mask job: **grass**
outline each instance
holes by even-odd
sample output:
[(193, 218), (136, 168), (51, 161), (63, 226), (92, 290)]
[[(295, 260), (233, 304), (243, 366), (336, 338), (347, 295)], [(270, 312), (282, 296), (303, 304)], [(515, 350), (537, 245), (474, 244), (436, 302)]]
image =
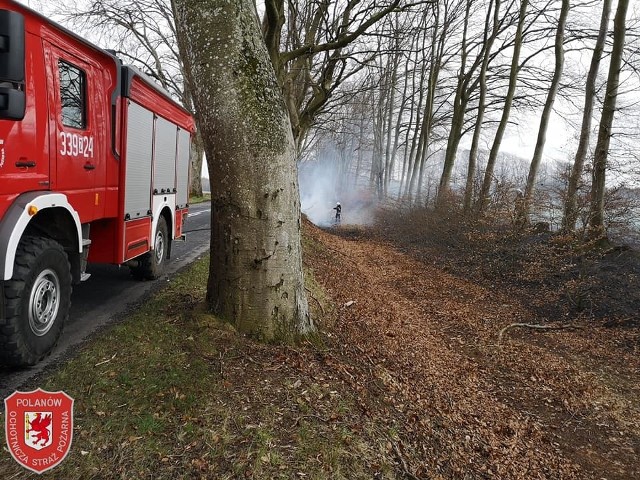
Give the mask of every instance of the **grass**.
[[(363, 414), (355, 395), (336, 374), (316, 359), (322, 353), (310, 341), (298, 348), (259, 345), (246, 339), (208, 313), (204, 306), (208, 259), (203, 258), (177, 277), (148, 303), (131, 312), (130, 316), (89, 343), (72, 359), (37, 385), (49, 391), (63, 390), (75, 399), (73, 444), (70, 453), (62, 464), (40, 476), (27, 472), (11, 458), (5, 448), (0, 457), (1, 478), (128, 479), (152, 478), (157, 479), (293, 478), (320, 479), (393, 478), (394, 463), (385, 446), (386, 431)], [(326, 298), (311, 281), (309, 291), (317, 303), (316, 309), (331, 311)], [(0, 441), (5, 445), (3, 430)]]
[(192, 205), (209, 201), (211, 200), (211, 194), (209, 193), (203, 193), (203, 195), (199, 196), (191, 196), (189, 199), (189, 204)]

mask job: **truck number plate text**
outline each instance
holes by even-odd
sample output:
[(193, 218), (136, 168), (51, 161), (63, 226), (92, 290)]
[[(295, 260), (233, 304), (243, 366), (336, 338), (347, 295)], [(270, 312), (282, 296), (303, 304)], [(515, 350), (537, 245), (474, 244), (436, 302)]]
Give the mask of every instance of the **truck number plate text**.
[(60, 155), (65, 156), (93, 158), (94, 154), (94, 140), (93, 136), (86, 136), (72, 133), (60, 132)]

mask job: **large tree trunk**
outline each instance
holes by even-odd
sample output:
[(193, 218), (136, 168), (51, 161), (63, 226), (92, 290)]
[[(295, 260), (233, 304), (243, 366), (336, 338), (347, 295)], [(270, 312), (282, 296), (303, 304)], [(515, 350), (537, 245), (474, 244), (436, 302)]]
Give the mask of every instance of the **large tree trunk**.
[(212, 220), (210, 272), (207, 290), (207, 300), (212, 311), (231, 322), (241, 331), (265, 341), (290, 341), (314, 328), (309, 316), (302, 274), (300, 211), (294, 141), (287, 111), (260, 30), (252, 0), (173, 0), (179, 42), (196, 108), (196, 119), (204, 141), (212, 187)]
[(562, 5), (557, 27), (555, 41), (555, 68), (550, 87), (541, 117), (539, 129), (533, 157), (531, 162), (526, 185), (524, 197), (524, 201), (520, 203), (522, 211), (518, 212), (519, 217), (526, 223), (528, 222), (528, 216), (533, 195), (535, 188), (535, 181), (546, 141), (546, 134), (551, 113), (562, 75), (564, 64), (564, 31), (570, 5), (569, 0), (562, 0)]
[(614, 23), (614, 38), (608, 77), (597, 143), (595, 152), (591, 194), (590, 217), (590, 235), (595, 238), (605, 237), (604, 218), (604, 207), (605, 185), (608, 154), (617, 98), (621, 65), (625, 41), (625, 26), (629, 0), (619, 0)]
[(498, 127), (490, 152), (478, 201), (478, 213), (482, 214), (489, 200), (489, 195), (493, 179), (493, 174), (501, 144), (507, 125), (514, 96), (517, 82), (519, 66), (519, 59), (522, 46), (522, 37), (528, 4), (528, 0), (521, 0), (516, 36), (514, 42), (514, 49), (510, 71), (509, 84), (502, 115)]
[(592, 122), (594, 101), (596, 94), (596, 83), (600, 64), (607, 36), (612, 0), (603, 0), (603, 6), (599, 31), (592, 57), (586, 83), (585, 100), (581, 130), (578, 146), (568, 183), (562, 222), (562, 229), (566, 232), (573, 232), (578, 217), (577, 200), (577, 195), (580, 179), (584, 170), (584, 166), (588, 149)]

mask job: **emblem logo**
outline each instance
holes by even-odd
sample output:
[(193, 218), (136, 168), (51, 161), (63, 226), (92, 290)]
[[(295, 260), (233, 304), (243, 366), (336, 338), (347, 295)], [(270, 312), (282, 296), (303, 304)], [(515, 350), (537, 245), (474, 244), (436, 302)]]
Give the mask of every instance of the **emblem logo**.
[(30, 392), (15, 392), (5, 399), (5, 435), (9, 451), (15, 460), (26, 468), (39, 474), (59, 465), (69, 452), (73, 433), (73, 399), (64, 392), (48, 392), (40, 389)]
[(52, 443), (52, 429), (51, 425), (52, 419), (52, 412), (25, 412), (25, 439), (26, 445), (36, 450), (40, 450), (51, 445)]

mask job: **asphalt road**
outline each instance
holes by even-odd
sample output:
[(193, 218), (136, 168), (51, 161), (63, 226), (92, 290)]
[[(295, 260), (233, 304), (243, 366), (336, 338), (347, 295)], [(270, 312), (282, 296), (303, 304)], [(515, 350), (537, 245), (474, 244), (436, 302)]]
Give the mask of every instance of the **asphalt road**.
[[(165, 275), (154, 281), (137, 281), (129, 274), (129, 268), (109, 265), (90, 265), (86, 271), (92, 275), (90, 279), (74, 287), (70, 315), (57, 347), (51, 355), (36, 366), (27, 369), (13, 370), (0, 366), (0, 398), (4, 399), (14, 391), (21, 388), (26, 384), (37, 387), (37, 380), (49, 367), (65, 360), (73, 350), (88, 339), (100, 329), (126, 314), (133, 307), (145, 299), (147, 294), (170, 280), (175, 273), (206, 253), (209, 248), (211, 203), (204, 203), (190, 207), (190, 212), (185, 224), (186, 242), (173, 242), (171, 258), (166, 266)], [(1, 403), (0, 410), (4, 410), (4, 402)]]

